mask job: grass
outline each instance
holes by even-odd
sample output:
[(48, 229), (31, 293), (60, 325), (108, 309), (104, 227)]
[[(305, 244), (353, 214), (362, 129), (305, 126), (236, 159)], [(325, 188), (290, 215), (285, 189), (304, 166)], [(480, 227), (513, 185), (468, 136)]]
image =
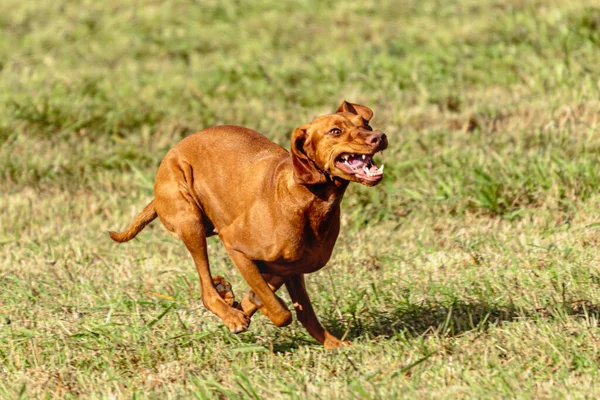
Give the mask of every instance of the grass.
[[(600, 293), (599, 233), (600, 177), (599, 95), (600, 7), (592, 0), (379, 1), (193, 1), (6, 1), (0, 5), (0, 398), (587, 398), (598, 398)], [(383, 157), (387, 178), (376, 188), (351, 186), (343, 203), (342, 232), (329, 266), (308, 278), (309, 291), (323, 323), (339, 336), (345, 335), (355, 346), (338, 351), (325, 351), (296, 323), (279, 330), (257, 315), (247, 333), (232, 335), (201, 305), (197, 278), (185, 247), (166, 234), (156, 221), (134, 241), (117, 247), (104, 232), (124, 226), (151, 198), (154, 173), (165, 152), (181, 138), (205, 126), (227, 123), (255, 128), (287, 148), (293, 128), (332, 110), (344, 99), (364, 103), (375, 109), (374, 125), (389, 134), (390, 146)], [(217, 240), (209, 240), (213, 272), (227, 276), (239, 297), (246, 287)]]

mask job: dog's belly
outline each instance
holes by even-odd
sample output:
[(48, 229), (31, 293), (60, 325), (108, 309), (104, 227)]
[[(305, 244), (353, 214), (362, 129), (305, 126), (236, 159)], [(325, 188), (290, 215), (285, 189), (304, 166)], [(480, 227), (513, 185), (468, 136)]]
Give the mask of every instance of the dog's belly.
[(288, 275), (313, 272), (323, 267), (330, 259), (337, 237), (339, 221), (334, 222), (332, 228), (324, 235), (317, 236), (300, 222), (297, 218), (283, 219), (277, 224), (269, 224), (268, 227), (250, 224), (242, 219), (240, 223), (245, 227), (260, 226), (260, 228), (253, 229), (251, 228), (241, 234), (236, 224), (227, 227), (219, 232), (219, 237), (226, 247), (243, 253), (246, 257), (261, 264), (264, 273), (272, 273), (278, 275)]
[(261, 267), (261, 272), (281, 276), (289, 276), (299, 274), (306, 274), (318, 271), (325, 266), (328, 260), (315, 258), (309, 256), (294, 262), (288, 263), (265, 263), (264, 272)]
[(317, 238), (311, 233), (309, 238), (304, 238), (302, 247), (298, 247), (288, 246), (281, 250), (281, 256), (275, 260), (269, 260), (264, 263), (266, 271), (264, 272), (283, 276), (287, 276), (301, 273), (305, 274), (317, 271), (324, 267), (330, 259), (337, 237), (338, 229), (333, 229), (327, 235)]

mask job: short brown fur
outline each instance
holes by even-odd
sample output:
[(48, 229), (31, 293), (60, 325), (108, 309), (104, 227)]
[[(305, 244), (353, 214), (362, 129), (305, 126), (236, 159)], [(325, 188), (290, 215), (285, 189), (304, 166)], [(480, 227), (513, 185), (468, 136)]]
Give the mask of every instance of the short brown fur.
[[(381, 178), (362, 177), (346, 169), (338, 168), (339, 157), (344, 154), (364, 154), (371, 156), (387, 147), (387, 135), (371, 129), (368, 123), (373, 114), (369, 107), (343, 102), (336, 113), (320, 117), (294, 130), (290, 153), (253, 130), (235, 126), (221, 126), (205, 129), (184, 139), (168, 152), (159, 167), (154, 186), (155, 197), (123, 233), (110, 232), (110, 237), (117, 242), (129, 241), (158, 215), (166, 229), (184, 242), (192, 257), (198, 271), (204, 305), (222, 319), (234, 333), (247, 330), (251, 315), (258, 309), (279, 327), (291, 323), (292, 316), (286, 305), (273, 293), (285, 283), (299, 320), (313, 337), (327, 348), (334, 348), (346, 344), (322, 328), (314, 312), (304, 284), (304, 274), (319, 270), (328, 262), (339, 232), (340, 222), (340, 203), (349, 182), (356, 181), (369, 186), (379, 183)], [(206, 237), (218, 234), (230, 257), (252, 290), (238, 303), (234, 303), (225, 288), (228, 284), (222, 277), (211, 277), (206, 248)]]

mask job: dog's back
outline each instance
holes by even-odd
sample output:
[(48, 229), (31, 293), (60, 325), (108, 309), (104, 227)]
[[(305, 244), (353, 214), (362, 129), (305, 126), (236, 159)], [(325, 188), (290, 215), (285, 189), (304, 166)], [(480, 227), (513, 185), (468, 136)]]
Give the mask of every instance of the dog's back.
[(274, 190), (270, 177), (277, 169), (277, 165), (290, 158), (287, 150), (274, 143), (256, 131), (243, 127), (224, 125), (205, 129), (184, 139), (167, 153), (158, 171), (155, 183), (155, 194), (158, 199), (161, 190), (180, 190), (184, 196), (190, 196), (216, 227), (229, 225), (258, 197), (266, 195), (266, 191)]

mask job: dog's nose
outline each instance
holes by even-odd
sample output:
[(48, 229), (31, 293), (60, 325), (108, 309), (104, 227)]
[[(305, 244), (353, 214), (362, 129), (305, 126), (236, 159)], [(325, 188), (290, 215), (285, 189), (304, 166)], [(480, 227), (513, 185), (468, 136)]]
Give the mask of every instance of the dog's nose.
[(367, 144), (374, 146), (378, 146), (382, 144), (387, 142), (387, 137), (385, 133), (381, 132), (377, 132), (373, 134), (367, 139)]

